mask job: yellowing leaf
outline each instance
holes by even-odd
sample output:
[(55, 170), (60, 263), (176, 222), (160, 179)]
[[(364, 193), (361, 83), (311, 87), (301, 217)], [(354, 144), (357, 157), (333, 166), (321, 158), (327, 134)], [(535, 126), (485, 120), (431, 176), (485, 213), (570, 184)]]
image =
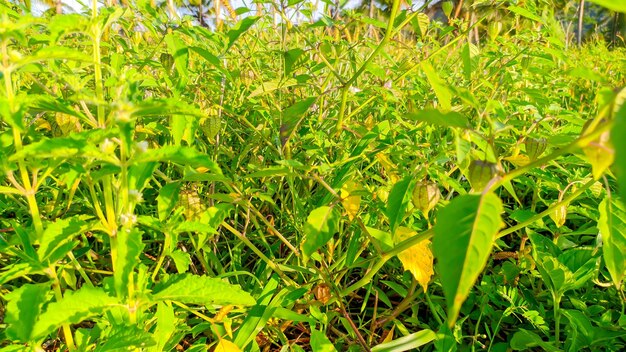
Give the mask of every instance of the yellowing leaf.
[(342, 199), (341, 202), (347, 213), (349, 219), (352, 220), (355, 218), (360, 208), (361, 200), (361, 196), (355, 195), (350, 195), (355, 191), (361, 189), (354, 181), (347, 181), (344, 185), (340, 191), (340, 195)]
[(610, 132), (608, 131), (601, 135), (598, 139), (588, 144), (583, 150), (584, 153), (587, 157), (592, 167), (592, 171), (594, 179), (598, 180), (609, 167), (613, 164), (615, 151), (610, 140)]
[(237, 345), (232, 342), (229, 341), (224, 339), (221, 339), (213, 351), (214, 352), (239, 352), (241, 351)]
[(504, 158), (504, 160), (511, 162), (514, 166), (519, 167), (527, 165), (530, 161), (528, 156), (521, 154), (517, 154), (519, 155), (514, 155), (507, 157)]
[[(418, 282), (426, 292), (429, 281), (434, 273), (433, 268), (433, 255), (430, 246), (431, 241), (427, 240), (424, 240), (402, 252), (397, 255), (406, 270), (410, 271)], [(417, 232), (405, 227), (397, 227), (395, 242), (398, 243), (415, 235)]]

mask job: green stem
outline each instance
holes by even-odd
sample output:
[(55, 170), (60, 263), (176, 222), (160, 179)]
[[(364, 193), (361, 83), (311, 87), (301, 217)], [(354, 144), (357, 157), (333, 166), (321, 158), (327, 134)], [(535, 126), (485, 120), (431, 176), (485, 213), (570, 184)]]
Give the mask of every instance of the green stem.
[(554, 312), (555, 328), (555, 343), (556, 347), (559, 347), (560, 343), (560, 319), (561, 315), (560, 308), (560, 304), (561, 296), (558, 294), (554, 294), (553, 298), (554, 302), (554, 306), (553, 308)]
[(398, 11), (400, 3), (400, 0), (393, 0), (392, 9), (388, 22), (387, 29), (383, 38), (379, 44), (361, 66), (342, 87), (341, 103), (336, 128), (336, 135), (340, 134), (343, 128), (343, 123), (347, 99), (347, 94), (349, 89), (363, 72), (366, 70), (369, 65), (377, 55), (386, 45), (394, 33), (394, 24)]
[[(61, 291), (60, 282), (54, 266), (50, 266), (46, 271), (49, 276), (53, 281), (53, 289), (55, 296), (56, 301), (59, 302), (64, 298)], [(71, 330), (70, 325), (66, 323), (62, 324), (62, 329), (65, 342), (69, 351), (74, 351), (76, 348)]]

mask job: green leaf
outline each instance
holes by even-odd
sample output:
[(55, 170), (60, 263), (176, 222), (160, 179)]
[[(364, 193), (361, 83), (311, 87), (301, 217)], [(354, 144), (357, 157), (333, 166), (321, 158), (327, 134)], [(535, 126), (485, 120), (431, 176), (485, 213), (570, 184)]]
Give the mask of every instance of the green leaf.
[(310, 345), (313, 352), (335, 352), (337, 351), (335, 347), (326, 336), (323, 332), (313, 329), (311, 331)]
[(156, 161), (165, 162), (167, 161), (191, 166), (193, 168), (203, 167), (208, 169), (213, 172), (221, 175), (222, 173), (217, 163), (211, 160), (209, 156), (201, 153), (194, 149), (189, 147), (165, 146), (160, 148), (147, 150), (147, 151), (136, 156), (134, 160), (136, 162), (147, 162)]
[(303, 229), (305, 236), (301, 246), (303, 253), (307, 256), (309, 256), (328, 242), (339, 229), (339, 224), (340, 216), (334, 208), (326, 206), (322, 206), (312, 211), (309, 215)]
[(73, 240), (75, 236), (89, 230), (86, 222), (77, 216), (69, 218), (60, 219), (46, 226), (46, 227), (39, 242), (39, 247), (37, 251), (37, 256), (42, 263), (45, 263), (49, 261), (53, 262), (60, 259), (65, 256), (66, 252), (62, 253), (55, 253), (64, 245)]
[(236, 305), (245, 306), (254, 305), (255, 301), (253, 297), (238, 286), (232, 285), (216, 278), (210, 278), (206, 276), (198, 276), (187, 274), (173, 275), (163, 286), (154, 292), (153, 299), (160, 301), (175, 301), (183, 303), (209, 305)]
[(179, 322), (175, 315), (172, 307), (170, 304), (163, 302), (159, 302), (157, 306), (156, 318), (157, 320), (157, 325), (153, 335), (156, 339), (156, 344), (148, 351), (157, 352), (164, 351), (167, 344), (176, 331), (177, 326)]
[(438, 103), (443, 111), (449, 111), (451, 108), (451, 104), (452, 94), (447, 84), (438, 74), (431, 64), (425, 61), (424, 60), (421, 64), (422, 69), (426, 75), (428, 80), (436, 95), (438, 100)]
[(407, 176), (394, 185), (388, 197), (388, 203), (385, 212), (386, 215), (389, 220), (390, 232), (393, 237), (396, 228), (402, 221), (409, 203), (409, 197), (406, 195), (411, 193), (410, 190), (411, 182), (413, 178), (411, 176)]
[(413, 113), (408, 113), (405, 117), (411, 120), (423, 122), (439, 126), (448, 127), (467, 128), (469, 127), (469, 123), (466, 117), (460, 113), (456, 112), (449, 112), (445, 113), (440, 111), (436, 109), (426, 109), (421, 111)]
[(282, 113), (282, 122), (280, 128), (280, 139), (283, 146), (287, 143), (300, 124), (306, 116), (305, 112), (306, 113), (316, 100), (316, 97), (310, 97), (300, 101), (285, 109)]
[(508, 10), (516, 14), (539, 23), (544, 23), (544, 21), (539, 17), (525, 8), (513, 5), (512, 5), (508, 7)]
[(84, 287), (79, 290), (74, 292), (66, 292), (65, 296), (60, 301), (54, 302), (49, 304), (46, 309), (39, 317), (33, 328), (32, 339), (40, 339), (57, 329), (63, 324), (75, 324), (91, 317), (104, 314), (109, 309), (120, 304), (118, 300), (114, 297), (109, 296), (103, 289), (92, 287)]
[(170, 216), (173, 209), (176, 204), (177, 204), (181, 186), (180, 182), (174, 182), (166, 185), (161, 188), (157, 197), (157, 204), (158, 214), (159, 220), (164, 221)]
[(46, 302), (47, 294), (50, 290), (50, 285), (42, 284), (27, 284), (18, 288), (4, 297), (8, 302), (6, 309), (6, 314), (3, 321), (8, 325), (5, 331), (6, 337), (11, 340), (18, 341), (26, 343), (31, 341), (31, 335), (33, 327), (41, 311), (42, 306)]
[(376, 346), (371, 349), (372, 352), (401, 352), (410, 350), (415, 349), (426, 344), (432, 342), (436, 338), (436, 334), (431, 330), (427, 329), (401, 337), (386, 343), (380, 344)]
[(615, 121), (611, 133), (611, 141), (613, 144), (615, 152), (614, 165), (615, 173), (618, 180), (618, 189), (622, 199), (626, 199), (626, 138), (623, 137), (626, 136), (626, 104), (623, 104), (619, 109), (615, 115)]
[(619, 12), (626, 13), (626, 0), (589, 0), (590, 2), (595, 3), (602, 6), (607, 8), (613, 11)]
[(147, 347), (154, 346), (156, 342), (154, 340), (151, 334), (147, 332), (135, 325), (114, 325), (109, 335), (104, 339), (104, 343), (96, 348), (94, 352), (117, 351), (126, 351), (141, 350)]
[(180, 77), (176, 86), (180, 89), (186, 86), (188, 80), (188, 76), (189, 52), (187, 47), (183, 41), (177, 36), (173, 32), (166, 35), (164, 40), (167, 45), (168, 51), (174, 58), (175, 66), (178, 73)]
[(525, 351), (530, 349), (534, 347), (540, 347), (543, 351), (556, 352), (561, 351), (561, 350), (549, 343), (542, 340), (540, 336), (533, 332), (520, 328), (513, 336), (510, 342), (510, 347), (514, 350), (521, 350)]
[(626, 272), (626, 210), (624, 204), (614, 196), (613, 198), (606, 197), (600, 204), (599, 208), (600, 216), (598, 222), (598, 226), (602, 239), (602, 244), (603, 256), (605, 264), (617, 289), (619, 290)]
[(251, 17), (246, 17), (237, 23), (237, 25), (232, 29), (228, 31), (227, 35), (229, 39), (228, 45), (226, 50), (228, 50), (240, 36), (259, 20), (260, 17), (256, 16), (249, 16)]
[(114, 262), (114, 286), (118, 297), (126, 297), (131, 289), (128, 285), (134, 285), (134, 268), (140, 263), (139, 256), (142, 252), (144, 246), (142, 242), (142, 234), (137, 228), (131, 229), (121, 229), (117, 234), (117, 255)]
[(491, 192), (483, 195), (470, 194), (457, 197), (439, 212), (434, 230), (433, 247), (434, 254), (438, 261), (438, 266), (442, 284), (448, 307), (448, 323), (451, 328), (457, 319), (460, 308), (487, 262), (498, 231), (502, 225), (501, 214), (503, 210), (501, 200)]

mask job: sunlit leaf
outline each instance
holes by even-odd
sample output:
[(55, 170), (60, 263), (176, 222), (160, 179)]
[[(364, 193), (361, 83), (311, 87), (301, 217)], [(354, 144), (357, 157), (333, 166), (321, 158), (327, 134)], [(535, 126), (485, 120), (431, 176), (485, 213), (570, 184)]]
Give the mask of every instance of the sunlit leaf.
[(154, 290), (153, 295), (153, 299), (159, 301), (175, 301), (183, 303), (209, 305), (236, 305), (247, 306), (255, 304), (254, 298), (239, 287), (225, 282), (221, 279), (187, 274), (173, 275), (169, 280)]
[[(426, 292), (431, 278), (434, 273), (433, 268), (433, 254), (431, 248), (431, 240), (424, 240), (401, 252), (397, 255), (404, 267), (404, 269), (410, 271), (417, 281), (422, 287), (425, 293)], [(401, 242), (417, 234), (417, 232), (405, 227), (398, 227), (395, 237), (396, 244)]]
[(448, 306), (448, 326), (453, 326), (458, 316), (460, 308), (487, 262), (490, 253), (497, 234), (502, 225), (501, 214), (503, 210), (501, 200), (491, 192), (483, 195), (463, 195), (452, 200), (446, 207), (439, 211), (437, 218), (437, 223), (434, 228), (433, 251), (437, 259), (441, 282)]
[(336, 210), (334, 208), (327, 206), (322, 206), (312, 211), (309, 215), (303, 229), (305, 236), (301, 246), (303, 252), (307, 257), (326, 244), (339, 229), (339, 217)]
[(619, 289), (626, 274), (626, 210), (621, 200), (616, 198), (610, 198), (606, 197), (601, 203), (599, 207), (600, 215), (598, 222), (598, 226), (602, 240), (602, 248), (604, 261), (607, 268), (616, 287)]

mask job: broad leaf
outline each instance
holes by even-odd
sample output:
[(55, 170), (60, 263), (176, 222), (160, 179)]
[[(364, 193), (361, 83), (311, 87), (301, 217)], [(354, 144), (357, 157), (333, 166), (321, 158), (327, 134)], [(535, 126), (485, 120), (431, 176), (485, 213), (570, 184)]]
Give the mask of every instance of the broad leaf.
[(34, 325), (32, 337), (36, 339), (42, 338), (57, 329), (63, 324), (75, 324), (91, 317), (103, 314), (110, 308), (120, 304), (116, 298), (108, 295), (102, 288), (84, 287), (79, 290), (74, 292), (66, 292), (65, 296), (59, 301), (50, 303)]
[(626, 272), (626, 210), (624, 205), (620, 199), (613, 198), (611, 199), (607, 197), (601, 203), (599, 208), (600, 214), (598, 225), (602, 239), (602, 246), (604, 262), (616, 287), (620, 288)]
[(238, 286), (227, 283), (220, 279), (186, 274), (174, 275), (170, 279), (154, 292), (153, 299), (159, 301), (174, 301), (191, 304), (212, 305), (234, 305), (247, 306), (255, 304), (254, 298)]
[(58, 253), (60, 248), (69, 242), (73, 240), (75, 236), (86, 231), (88, 227), (86, 222), (78, 217), (70, 217), (72, 218), (61, 219), (49, 224), (44, 231), (40, 240), (39, 241), (39, 247), (37, 251), (37, 255), (40, 261), (45, 264), (48, 260), (55, 261), (60, 259), (67, 253)]
[(502, 225), (501, 214), (503, 210), (501, 201), (495, 194), (489, 193), (482, 195), (465, 195), (457, 197), (438, 213), (436, 226), (434, 227), (433, 250), (438, 262), (438, 266), (441, 277), (441, 282), (448, 306), (448, 326), (453, 326), (458, 316), (460, 308), (478, 277), (486, 264), (498, 231)]
[(8, 326), (5, 331), (6, 337), (11, 340), (26, 342), (31, 341), (31, 335), (33, 327), (41, 311), (41, 309), (46, 300), (46, 296), (50, 291), (50, 286), (43, 284), (26, 284), (6, 295), (5, 298), (8, 302), (4, 321)]
[(339, 229), (339, 216), (337, 212), (333, 207), (323, 206), (312, 211), (308, 217), (303, 229), (305, 236), (301, 246), (303, 252), (307, 257), (326, 244)]
[(256, 16), (249, 16), (251, 17), (246, 17), (241, 20), (237, 24), (234, 28), (228, 31), (227, 35), (229, 40), (228, 44), (227, 49), (231, 47), (238, 38), (258, 21), (260, 17)]

